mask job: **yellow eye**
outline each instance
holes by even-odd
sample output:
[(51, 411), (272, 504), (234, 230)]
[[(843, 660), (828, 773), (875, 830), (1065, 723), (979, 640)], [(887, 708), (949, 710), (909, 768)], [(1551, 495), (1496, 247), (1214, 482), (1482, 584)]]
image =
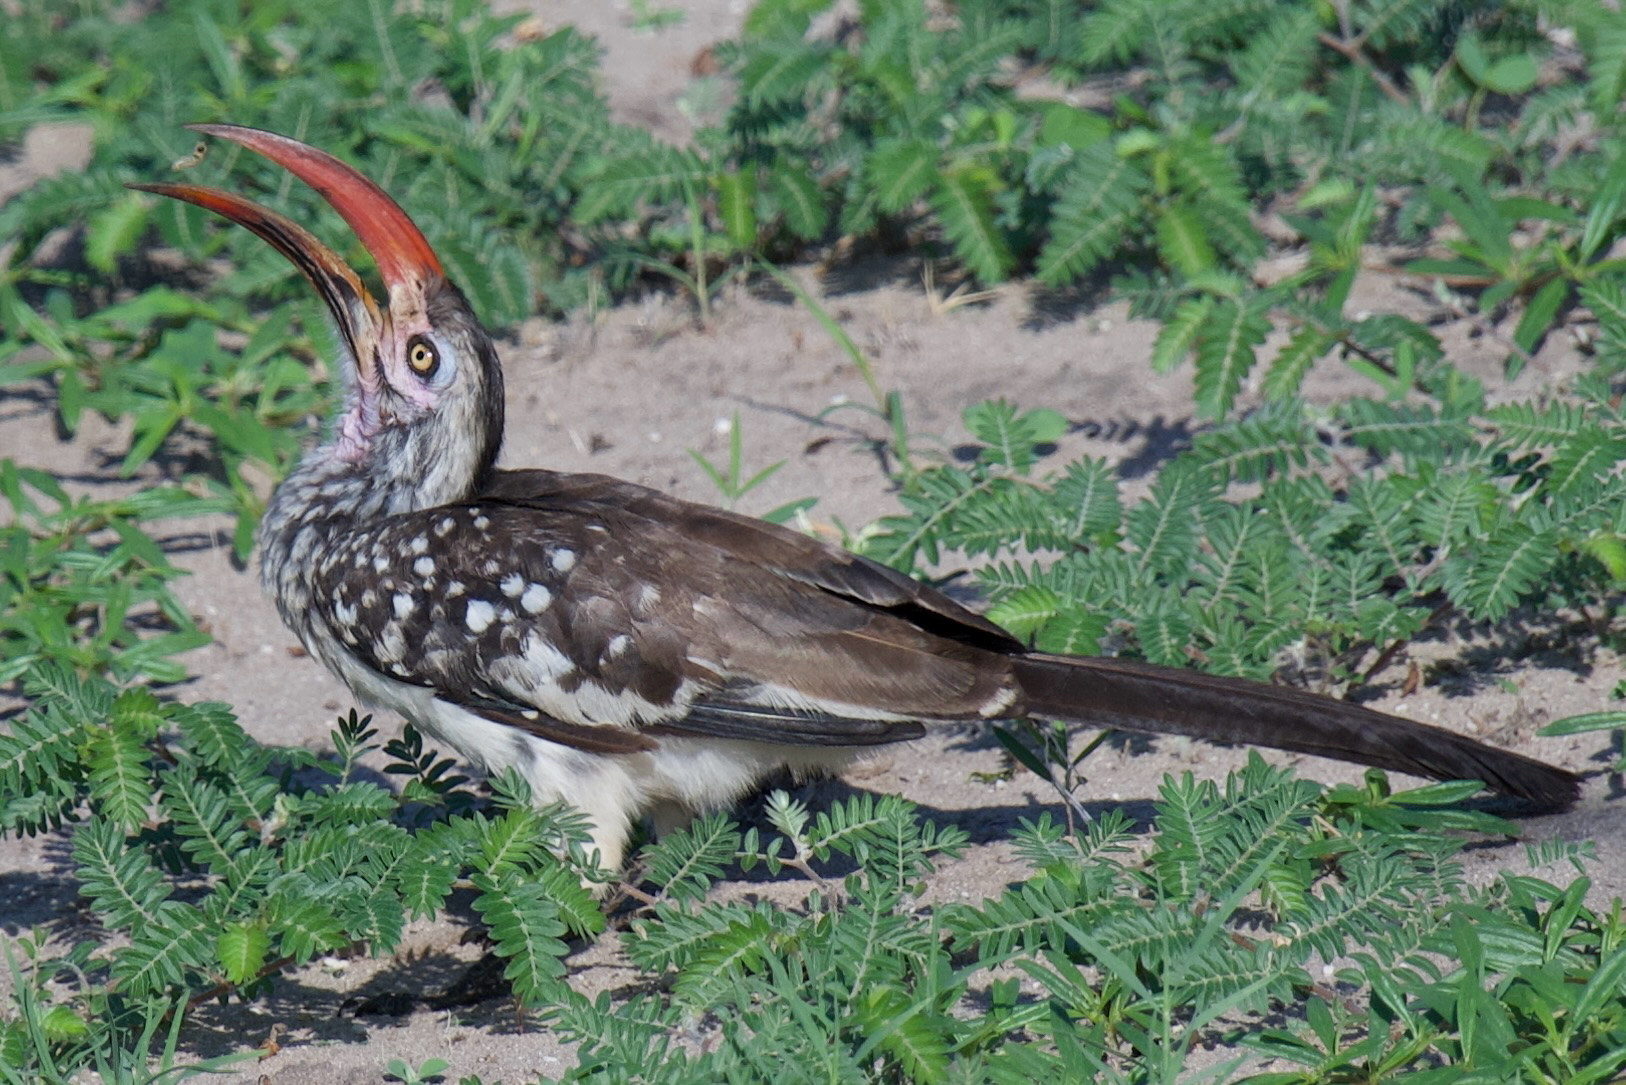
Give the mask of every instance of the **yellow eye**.
[(439, 355), (432, 343), (421, 336), (412, 338), (408, 345), (408, 362), (413, 371), (421, 377), (431, 377), (439, 366)]

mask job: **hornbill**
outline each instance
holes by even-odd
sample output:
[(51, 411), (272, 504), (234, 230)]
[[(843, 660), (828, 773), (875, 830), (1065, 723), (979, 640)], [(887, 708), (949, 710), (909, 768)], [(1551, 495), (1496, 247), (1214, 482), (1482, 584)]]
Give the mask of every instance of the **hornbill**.
[(262, 584), (299, 640), (364, 701), (393, 709), (485, 770), (514, 766), (528, 781), (538, 802), (563, 799), (589, 817), (601, 864), (618, 868), (632, 822), (648, 814), (659, 824), (734, 801), (777, 770), (833, 771), (876, 746), (918, 738), (930, 723), (1031, 717), (1315, 754), (1440, 779), (1472, 779), (1541, 808), (1562, 808), (1578, 796), (1578, 778), (1570, 772), (1439, 729), (1303, 691), (1132, 661), (1041, 653), (933, 588), (867, 559), (784, 528), (600, 475), (497, 468), (504, 427), (503, 373), (492, 340), (418, 228), (381, 188), (333, 156), (284, 136), (238, 125), (192, 125), (269, 158), (314, 188), (348, 223), (376, 262), (388, 296), (382, 308), (339, 255), (290, 218), (226, 191), (180, 182), (131, 186), (201, 206), (251, 230), (286, 256), (320, 292), (343, 338), (345, 394), (329, 435), (275, 491), (257, 532)]

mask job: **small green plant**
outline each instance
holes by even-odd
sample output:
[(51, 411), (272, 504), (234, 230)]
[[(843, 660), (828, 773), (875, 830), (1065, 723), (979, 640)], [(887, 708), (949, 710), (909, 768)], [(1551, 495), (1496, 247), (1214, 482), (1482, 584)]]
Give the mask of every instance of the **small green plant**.
[(1008, 725), (992, 725), (993, 735), (1014, 762), (1050, 783), (1063, 802), (1069, 831), (1075, 831), (1092, 818), (1080, 798), (1080, 791), (1088, 782), (1082, 771), (1085, 762), (1112, 734), (1108, 731), (1099, 732), (1073, 753), (1071, 728), (1061, 722), (1022, 719)]
[(450, 1063), (440, 1058), (428, 1058), (416, 1067), (399, 1058), (392, 1058), (388, 1065), (385, 1076), (404, 1085), (433, 1085), (444, 1080), (444, 1072), (450, 1068)]
[(857, 344), (813, 294), (806, 290), (794, 276), (766, 261), (758, 261), (772, 278), (803, 305), (852, 363), (855, 370), (863, 380), (873, 400), (873, 405), (847, 402), (832, 405), (818, 414), (821, 420), (843, 411), (855, 410), (879, 420), (886, 426), (889, 438), (884, 450), (900, 481), (907, 486), (917, 470), (902, 395), (896, 390), (883, 391), (872, 364)]
[(686, 14), (682, 9), (670, 7), (657, 7), (651, 4), (649, 0), (632, 0), (630, 17), (633, 27), (641, 31), (657, 31), (680, 24), (685, 20)]
[(681, 184), (684, 213), (681, 227), (687, 229), (686, 267), (679, 263), (677, 256), (653, 255), (627, 246), (611, 246), (610, 262), (620, 262), (666, 277), (684, 289), (695, 302), (699, 327), (708, 329), (712, 323), (712, 304), (715, 296), (731, 279), (750, 270), (749, 261), (735, 260), (721, 273), (713, 274), (709, 266), (714, 259), (728, 260), (750, 250), (755, 242), (755, 223), (751, 209), (743, 201), (746, 195), (738, 175), (724, 173), (711, 177), (724, 226), (722, 235), (710, 231), (711, 218), (702, 204), (693, 179), (685, 178)]
[[(758, 471), (748, 478), (744, 477), (743, 458), (743, 442), (739, 414), (736, 409), (728, 424), (729, 453), (727, 463), (722, 466), (714, 465), (698, 451), (690, 448), (689, 453), (714, 484), (722, 497), (726, 508), (734, 508), (738, 500), (763, 483), (785, 465), (783, 461), (778, 461)], [(815, 498), (804, 498), (783, 504), (763, 514), (761, 518), (774, 523), (786, 523), (816, 504)]]
[[(1379, 671), (1420, 632), (1460, 614), (1474, 620), (1498, 620), (1516, 607), (1592, 597), (1620, 580), (1620, 479), (1612, 468), (1626, 439), (1606, 385), (1587, 386), (1597, 397), (1570, 404), (1485, 406), (1471, 383), (1461, 381), (1461, 401), (1436, 409), (1358, 399), (1311, 418), (1299, 403), (1283, 405), (1213, 430), (1163, 469), (1147, 497), (1127, 506), (1107, 465), (1088, 458), (1035, 478), (1036, 453), (1057, 425), (1047, 412), (1019, 412), (1008, 404), (985, 404), (966, 413), (966, 425), (982, 444), (974, 463), (930, 466), (900, 496), (905, 512), (885, 519), (856, 542), (868, 555), (904, 568), (941, 565), (951, 552), (985, 559), (975, 574), (994, 601), (989, 616), (1047, 651), (1094, 653), (1108, 634), (1151, 661), (1180, 666), (1197, 657), (1221, 672), (1268, 679), (1289, 651), (1320, 681), (1358, 681)], [(1335, 487), (1315, 470), (1331, 461), (1329, 447), (1355, 450), (1386, 469), (1367, 471)], [(1236, 482), (1259, 486), (1252, 497), (1227, 495)]]
[[(141, 1060), (154, 1018), (178, 1021), (188, 1006), (209, 998), (254, 997), (287, 968), (354, 945), (389, 953), (410, 917), (438, 914), (454, 886), (468, 889), (518, 999), (535, 1004), (561, 998), (565, 934), (597, 934), (604, 920), (582, 877), (604, 878), (581, 855), (586, 833), (579, 813), (533, 809), (527, 788), (514, 776), (496, 779), (492, 804), (461, 793), (463, 782), (410, 734), (395, 748), (417, 756), (389, 767), (409, 781), (400, 793), (352, 775), (351, 768), (376, 738), (368, 719), (349, 714), (334, 733), (338, 762), (255, 745), (224, 705), (165, 703), (144, 689), (116, 692), (106, 682), (43, 666), (31, 671), (30, 710), (0, 736), (0, 828), (26, 833), (74, 822), (73, 854), (82, 894), (103, 926), (121, 940), (87, 939), (59, 959), (33, 959), (28, 982), (38, 984), (69, 968), (91, 991), (85, 1019), (118, 1023), (126, 1006), (147, 1014), (148, 1027), (127, 1057)], [(301, 783), (290, 772), (296, 766), (327, 770), (329, 783)], [(61, 1015), (47, 1006), (24, 1033), (33, 1037)], [(29, 1039), (19, 1073), (41, 1067), (38, 1043)], [(88, 1046), (69, 1052), (81, 1067), (97, 1052)]]
[(1481, 180), (1462, 170), (1454, 172), (1452, 186), (1431, 186), (1426, 192), (1431, 203), (1460, 227), (1463, 238), (1444, 242), (1454, 258), (1415, 260), (1408, 269), (1439, 277), (1453, 289), (1478, 289), (1478, 308), (1490, 316), (1512, 301), (1522, 303), (1522, 312), (1512, 333), (1507, 366), (1508, 376), (1516, 376), (1554, 325), (1558, 313), (1574, 304), (1579, 290), (1602, 278), (1619, 290), (1618, 274), (1626, 267), (1626, 261), (1600, 258), (1615, 232), (1626, 195), (1626, 160), (1621, 160), (1604, 174), (1585, 214), (1559, 203), (1522, 194), (1494, 199)]
[(169, 583), (181, 573), (142, 525), (157, 519), (222, 512), (226, 502), (202, 498), (176, 487), (157, 487), (123, 498), (103, 501), (71, 497), (58, 481), (44, 473), (0, 459), (0, 496), (9, 508), (8, 522), (0, 528), (0, 686), (55, 665), (84, 674), (110, 674), (126, 681), (143, 676), (160, 681), (178, 681), (186, 671), (173, 657), (209, 641), (170, 590)]
[[(859, 796), (816, 814), (780, 793), (768, 800), (771, 838), (712, 817), (652, 847), (646, 857), (654, 899), (624, 941), (631, 959), (662, 982), (661, 991), (624, 1003), (576, 998), (548, 1013), (554, 1027), (581, 1044), (581, 1064), (560, 1082), (661, 1075), (671, 1082), (775, 1080), (928, 1081), (1181, 1080), (1195, 1044), (1221, 1044), (1233, 1051), (1213, 1080), (1243, 1073), (1251, 1048), (1299, 1062), (1327, 1036), (1322, 1065), (1383, 1066), (1387, 1075), (1435, 1072), (1443, 1054), (1462, 1080), (1508, 1043), (1528, 1049), (1529, 1081), (1555, 1066), (1606, 1074), (1620, 1056), (1605, 1042), (1625, 1004), (1611, 991), (1616, 924), (1585, 909), (1584, 892), (1513, 874), (1482, 891), (1465, 885), (1446, 830), (1505, 831), (1507, 823), (1452, 812), (1463, 788), (1442, 785), (1392, 796), (1381, 786), (1327, 793), (1255, 758), (1223, 787), (1185, 777), (1164, 782), (1148, 847), (1136, 847), (1126, 819), (1112, 812), (1069, 836), (1046, 816), (1017, 830), (1014, 842), (1034, 874), (993, 900), (920, 907), (922, 878), (964, 846), (961, 833), (924, 823), (906, 802)], [(1554, 1033), (1533, 1017), (1503, 1013), (1509, 1032), (1461, 1033), (1471, 1052), (1435, 1024), (1438, 999), (1517, 961), (1576, 979), (1568, 1003), (1597, 999), (1601, 1017)], [(803, 903), (785, 910), (747, 901), (706, 902), (706, 889), (732, 863), (797, 869), (806, 879)], [(1337, 975), (1340, 1028), (1326, 1029), (1327, 989), (1309, 966), (1338, 956), (1353, 961)], [(1484, 925), (1482, 954), (1442, 967), (1464, 937), (1463, 921)], [(837, 881), (821, 869), (839, 854), (857, 867)], [(1307, 1023), (1302, 1030), (1270, 1023), (1284, 1008)], [(1288, 1075), (1247, 1081), (1321, 1080)]]
[[(164, 288), (157, 288), (85, 318), (74, 317), (68, 295), (59, 289), (48, 296), (46, 310), (54, 320), (37, 316), (18, 323), (51, 351), (42, 361), (12, 363), (0, 371), (0, 385), (44, 378), (55, 384), (59, 417), (69, 434), (77, 430), (85, 410), (132, 421), (129, 446), (119, 471), (125, 477), (150, 464), (163, 448), (201, 437), (219, 457), (218, 469), (206, 484), (238, 517), (233, 543), (240, 559), (246, 557), (262, 507), (250, 477), (281, 477), (297, 457), (306, 420), (325, 407), (325, 388), (313, 380), (310, 360), (315, 350), (307, 343), (293, 345), (305, 358), (288, 357), (292, 315), (286, 308), (271, 313), (238, 350), (222, 346), (222, 332), (245, 324)], [(29, 311), (13, 296), (13, 313)]]
[[(1168, 322), (1156, 356), (1161, 367), (1193, 358), (1199, 406), (1214, 418), (1228, 414), (1276, 327), (1289, 338), (1268, 362), (1265, 395), (1290, 398), (1314, 362), (1336, 355), (1401, 391), (1426, 378), (1439, 342), (1422, 322), (1344, 312), (1364, 240), (1374, 229), (1414, 242), (1445, 213), (1468, 235), (1452, 261), (1410, 264), (1484, 293), (1478, 308), (1493, 317), (1515, 300), (1520, 322), (1509, 338), (1515, 369), (1587, 286), (1620, 278), (1603, 245), (1622, 215), (1614, 128), (1574, 153), (1561, 139), (1584, 109), (1612, 118), (1619, 14), (1586, 2), (1461, 6), (1442, 0), (1359, 3), (1340, 14), (1283, 0), (1223, 7), (1128, 0), (1069, 14), (1063, 4), (978, 0), (937, 19), (922, 2), (858, 5), (856, 33), (836, 39), (810, 31), (831, 0), (761, 0), (738, 41), (718, 51), (740, 91), (723, 124), (700, 128), (691, 147), (674, 149), (610, 120), (592, 80), (594, 46), (569, 30), (503, 47), (518, 17), (494, 18), (468, 0), (441, 0), (392, 19), (359, 10), (316, 27), (288, 0), (256, 14), (235, 42), (211, 4), (194, 0), (168, 17), (120, 27), (103, 12), (34, 5), (0, 45), (0, 71), (33, 73), (42, 86), (6, 75), (0, 142), (37, 120), (87, 118), (98, 125), (92, 169), (35, 187), (0, 211), (0, 233), (20, 240), (0, 278), (0, 359), (32, 341), (55, 351), (74, 339), (57, 305), (41, 320), (21, 311), (20, 286), (87, 292), (121, 273), (148, 227), (187, 253), (211, 244), (233, 267), (217, 294), (259, 302), (285, 297), (286, 270), (250, 238), (219, 230), (202, 212), (121, 192), (120, 177), (155, 177), (174, 165), (211, 173), (179, 123), (205, 116), (304, 134), (319, 114), (332, 135), (318, 142), (396, 185), (483, 316), (500, 325), (531, 314), (541, 296), (564, 308), (653, 272), (681, 284), (707, 324), (717, 286), (762, 258), (777, 259), (836, 234), (937, 247), (984, 284), (1027, 270), (1052, 287), (1107, 274), (1141, 314)], [(1268, 202), (1285, 211), (1315, 258), (1304, 272), (1261, 286), (1248, 274), (1267, 247), (1254, 211)], [(1018, 93), (1007, 72), (1037, 59), (1063, 84), (1123, 77), (1137, 87), (1098, 110)], [(57, 223), (85, 217), (92, 279), (30, 264), (36, 245)], [(222, 167), (246, 170), (311, 222), (333, 223), (318, 200), (227, 150)], [(413, 95), (426, 82), (447, 88), (447, 102), (431, 106)], [(1560, 30), (1575, 37), (1579, 53), (1554, 53)], [(1541, 64), (1563, 67), (1566, 80), (1541, 77)]]
[[(202, 1060), (180, 1062), (180, 1043), (186, 1008), (183, 1000), (166, 998), (123, 999), (92, 986), (75, 959), (53, 960), (46, 952), (42, 938), (20, 941), (0, 941), (12, 982), (11, 1010), (0, 1014), (0, 1083), (7, 1085), (70, 1085), (81, 1080), (81, 1069), (93, 1070), (108, 1085), (165, 1085), (201, 1075), (222, 1072), (236, 1064), (260, 1057), (261, 1051), (244, 1051)], [(65, 1002), (49, 982), (52, 978), (73, 983), (75, 993)], [(155, 1066), (150, 1051), (158, 1047)]]

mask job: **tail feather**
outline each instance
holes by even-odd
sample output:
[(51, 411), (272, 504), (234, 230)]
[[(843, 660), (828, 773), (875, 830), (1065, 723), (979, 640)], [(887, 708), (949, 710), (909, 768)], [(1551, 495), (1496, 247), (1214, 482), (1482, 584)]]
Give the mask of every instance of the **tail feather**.
[(1176, 734), (1219, 743), (1251, 745), (1311, 754), (1444, 780), (1477, 780), (1494, 790), (1548, 809), (1566, 808), (1578, 798), (1580, 779), (1575, 774), (1521, 755), (1488, 746), (1456, 733), (1295, 689), (1117, 659), (1052, 656), (1037, 653), (1013, 659), (1016, 677), (1027, 697), (1031, 715), (1151, 734)]

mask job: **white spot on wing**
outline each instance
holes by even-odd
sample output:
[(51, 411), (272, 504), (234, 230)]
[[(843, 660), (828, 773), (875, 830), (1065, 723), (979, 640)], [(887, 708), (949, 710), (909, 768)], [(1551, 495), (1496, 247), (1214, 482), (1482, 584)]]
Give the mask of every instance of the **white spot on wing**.
[(494, 607), (488, 602), (476, 599), (469, 601), (466, 611), (465, 622), (470, 631), (477, 634), (482, 632), (492, 623), (496, 616)]
[(978, 709), (983, 718), (993, 719), (1002, 717), (1013, 705), (1017, 696), (1017, 691), (1013, 688), (1007, 688), (999, 691)]
[(511, 573), (501, 581), (501, 589), (505, 595), (511, 598), (518, 598), (525, 591), (525, 579), (518, 573)]
[(404, 620), (411, 615), (415, 608), (415, 603), (410, 594), (402, 592), (393, 595), (393, 609), (397, 620)]
[(631, 637), (625, 634), (621, 634), (614, 637), (608, 642), (605, 653), (605, 659), (614, 659), (625, 653), (631, 643)]
[(391, 622), (382, 631), (376, 645), (377, 656), (380, 661), (386, 663), (398, 662), (404, 657), (406, 645), (401, 626), (396, 622)]
[(583, 681), (568, 693), (560, 688), (559, 682), (577, 670), (569, 658), (542, 638), (533, 634), (526, 637), (522, 653), (492, 662), (491, 675), (505, 691), (554, 718), (578, 724), (628, 726), (637, 723), (678, 717), (686, 711), (691, 692), (672, 704), (654, 705), (630, 690), (611, 691), (594, 682)]
[(427, 577), (432, 576), (435, 570), (435, 565), (434, 561), (431, 557), (426, 556), (417, 558), (414, 564), (414, 572), (421, 577)]
[(567, 573), (575, 566), (577, 559), (574, 551), (562, 548), (554, 550), (551, 556), (551, 563), (554, 570), (561, 573)]
[(412, 554), (417, 555), (426, 553), (428, 548), (428, 538), (424, 535), (419, 535), (412, 540), (408, 548)]
[(530, 583), (520, 598), (520, 605), (525, 612), (532, 614), (540, 613), (548, 607), (552, 600), (552, 594), (544, 585), (537, 583)]

